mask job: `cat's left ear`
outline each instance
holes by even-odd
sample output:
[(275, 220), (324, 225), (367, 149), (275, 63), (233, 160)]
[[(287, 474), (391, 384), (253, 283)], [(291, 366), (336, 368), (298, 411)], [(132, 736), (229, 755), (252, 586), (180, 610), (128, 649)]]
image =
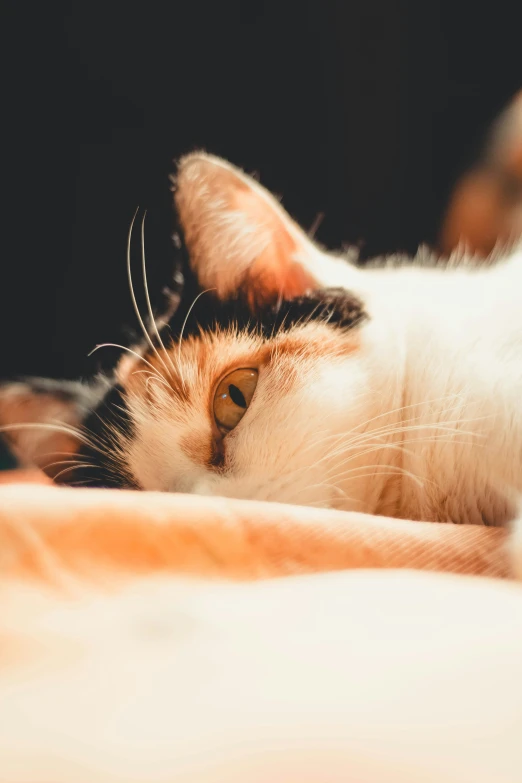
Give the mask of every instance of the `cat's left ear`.
[(193, 153), (180, 161), (175, 182), (175, 201), (191, 264), (202, 289), (214, 289), (221, 300), (231, 297), (241, 290), (253, 306), (265, 304), (281, 298), (293, 298), (328, 284), (323, 272), (332, 262), (306, 235), (265, 188), (238, 169), (219, 158), (202, 153)]

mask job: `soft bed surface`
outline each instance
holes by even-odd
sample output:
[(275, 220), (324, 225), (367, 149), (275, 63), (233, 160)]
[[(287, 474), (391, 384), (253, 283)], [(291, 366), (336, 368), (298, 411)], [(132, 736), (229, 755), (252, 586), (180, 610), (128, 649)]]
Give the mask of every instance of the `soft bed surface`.
[[(522, 777), (522, 589), (506, 579), (466, 577), (459, 572), (505, 577), (504, 534), (499, 530), (406, 522), (306, 508), (191, 496), (60, 488), (47, 483), (37, 474), (14, 474), (0, 487), (1, 575), (0, 586), (0, 780), (4, 783), (270, 783), (314, 783), (356, 781), (360, 783), (517, 783)], [(413, 568), (454, 572), (424, 573)]]

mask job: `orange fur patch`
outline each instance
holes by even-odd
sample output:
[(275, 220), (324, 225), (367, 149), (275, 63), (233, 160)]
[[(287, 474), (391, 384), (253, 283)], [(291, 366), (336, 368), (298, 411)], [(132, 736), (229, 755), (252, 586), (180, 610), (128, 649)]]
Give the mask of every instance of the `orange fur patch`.
[[(171, 396), (174, 409), (178, 404), (195, 405), (212, 413), (213, 398), (216, 386), (223, 376), (238, 368), (270, 366), (273, 371), (277, 363), (277, 384), (288, 389), (293, 378), (297, 378), (295, 360), (313, 362), (322, 357), (343, 357), (359, 349), (360, 339), (357, 330), (347, 333), (343, 333), (324, 324), (314, 322), (297, 327), (288, 332), (283, 332), (269, 340), (239, 332), (235, 333), (228, 331), (205, 333), (198, 337), (190, 337), (183, 341), (180, 349), (177, 344), (168, 347), (165, 354), (148, 353), (143, 357), (151, 365), (161, 380), (154, 381), (154, 375), (148, 373), (147, 369), (129, 374), (126, 387), (132, 394), (151, 405), (156, 404), (159, 396)], [(187, 440), (186, 446), (190, 457), (196, 451), (209, 457), (209, 445), (195, 441), (189, 445)]]

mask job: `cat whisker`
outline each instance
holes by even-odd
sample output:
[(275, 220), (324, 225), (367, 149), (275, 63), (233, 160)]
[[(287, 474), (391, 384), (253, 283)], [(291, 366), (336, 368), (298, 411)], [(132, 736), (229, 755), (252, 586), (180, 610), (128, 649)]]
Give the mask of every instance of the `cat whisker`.
[(71, 457), (71, 458), (75, 456), (75, 453), (68, 452), (64, 451), (50, 451), (42, 453), (42, 458), (45, 457), (49, 457), (62, 456)]
[[(359, 424), (347, 435), (346, 434), (330, 433), (320, 440), (316, 438), (307, 448), (311, 449), (323, 444), (330, 440), (347, 441), (353, 438), (352, 442), (356, 442), (355, 438), (360, 437), (361, 439), (367, 436), (373, 437), (378, 434), (383, 436), (395, 428), (395, 432), (399, 431), (397, 428), (401, 425), (405, 427), (422, 418), (423, 413), (400, 422), (394, 422), (383, 427), (365, 432), (359, 433), (358, 431), (381, 418), (406, 411), (406, 410), (423, 406), (446, 399), (454, 399), (456, 395), (445, 395), (445, 396), (428, 400), (410, 405), (405, 405), (385, 412), (364, 421)], [(468, 423), (478, 421), (485, 420), (492, 417), (486, 416), (471, 418), (462, 418), (454, 420), (443, 421), (439, 424), (433, 424), (417, 425), (421, 427), (431, 428), (436, 426), (441, 427), (447, 425)], [(439, 411), (438, 415), (452, 411), (455, 408)], [(472, 433), (477, 437), (482, 437), (477, 433)], [(336, 452), (330, 452), (329, 456)], [(455, 431), (459, 431), (457, 426)]]
[[(168, 368), (153, 342), (141, 316), (135, 295), (132, 277), (131, 262), (131, 256), (130, 251), (133, 227), (139, 210), (139, 206), (135, 212), (130, 225), (127, 242), (127, 274), (130, 293), (135, 313), (145, 338), (151, 349), (156, 355), (166, 371), (169, 372)], [(144, 228), (142, 222), (142, 243), (143, 241), (143, 232)]]
[(54, 424), (46, 422), (25, 422), (7, 425), (0, 426), (0, 432), (14, 432), (25, 429), (29, 430), (34, 429), (46, 430), (69, 435), (77, 439), (85, 445), (93, 447), (93, 445), (89, 438), (83, 433), (75, 428), (65, 425)]
[[(425, 422), (418, 424), (411, 424), (402, 422), (389, 424), (380, 428), (368, 430), (367, 432), (357, 434), (353, 442), (363, 439), (368, 436), (375, 436), (384, 437), (390, 434), (394, 434), (412, 431), (427, 430), (437, 430), (457, 433), (481, 438), (483, 435), (474, 431), (463, 430), (460, 425), (482, 420), (487, 417), (479, 417), (475, 418), (448, 420), (436, 423)], [(412, 421), (417, 421), (419, 417), (409, 420)]]
[(73, 470), (80, 468), (94, 468), (90, 463), (76, 463), (60, 471), (52, 477), (55, 482), (60, 477), (64, 475)]
[[(78, 464), (78, 459), (70, 459), (68, 460), (60, 460), (48, 463), (43, 466), (44, 471), (51, 467), (55, 467), (59, 465), (74, 465)], [(91, 465), (89, 467), (95, 467), (97, 466)]]
[(146, 380), (145, 383), (145, 387), (147, 391), (149, 387), (149, 384), (153, 382), (157, 383), (158, 381), (158, 379), (156, 377), (149, 374), (149, 376)]
[[(405, 411), (420, 407), (442, 402), (445, 400), (452, 400), (456, 398), (460, 399), (460, 395), (444, 395), (438, 398), (433, 398), (416, 403), (400, 406), (396, 408), (384, 411), (384, 412), (364, 421), (357, 425), (356, 429), (363, 427), (366, 427), (373, 422), (390, 415), (404, 413)], [(417, 417), (407, 419), (408, 422), (416, 420), (422, 416), (420, 413)], [(441, 409), (437, 411), (437, 415), (447, 412), (447, 409)], [(455, 406), (448, 410), (454, 410)]]
[[(354, 435), (350, 433), (346, 436), (340, 436), (334, 435), (340, 442), (338, 442), (335, 449), (331, 450), (315, 463), (317, 465), (334, 458), (338, 455), (356, 446), (360, 446), (370, 442), (390, 436), (403, 434), (414, 431), (421, 432), (426, 430), (441, 433), (451, 433), (457, 435), (469, 435), (474, 438), (479, 438), (483, 437), (479, 433), (463, 430), (452, 424), (461, 424), (459, 421), (442, 424), (435, 424), (409, 425), (399, 426), (395, 424), (388, 425), (382, 428), (364, 433)], [(401, 440), (399, 444), (390, 444), (380, 443), (379, 448), (396, 446), (407, 442), (411, 443), (423, 441), (423, 436), (418, 437), (420, 438), (407, 441)], [(327, 440), (323, 439), (322, 443)]]
[[(155, 332), (156, 337), (162, 350), (170, 365), (172, 371), (175, 372), (175, 368), (169, 353), (166, 349), (159, 332), (156, 320), (153, 314), (149, 292), (146, 268), (145, 241), (144, 236), (145, 218), (146, 220), (147, 210), (145, 210), (142, 221), (141, 230), (141, 245), (142, 269), (144, 288), (148, 311), (150, 321)], [(157, 351), (158, 358), (160, 358), (165, 369), (169, 374), (169, 370)]]
[[(344, 460), (337, 463), (336, 467), (353, 461), (370, 453), (386, 449), (397, 451), (401, 453), (404, 451), (402, 444), (384, 444), (378, 443), (363, 450), (351, 455)], [(453, 445), (463, 445), (470, 446), (469, 442), (465, 441), (456, 441), (453, 439), (445, 439), (434, 436), (430, 438), (423, 438), (409, 439), (403, 442), (406, 443), (428, 443), (430, 442), (445, 443)]]
[[(348, 478), (354, 480), (364, 478), (374, 478), (378, 476), (385, 476), (408, 477), (413, 481), (422, 489), (427, 480), (421, 478), (415, 474), (399, 466), (390, 469), (390, 466), (384, 465), (364, 465), (356, 468), (349, 469), (328, 477), (328, 480), (332, 482), (344, 480)], [(373, 472), (360, 473), (361, 470), (370, 470)], [(430, 480), (429, 482), (437, 487), (436, 483)]]
[(205, 290), (199, 293), (194, 299), (188, 310), (183, 322), (178, 341), (178, 370), (182, 382), (183, 390), (187, 391), (186, 383), (182, 373), (181, 352), (183, 335), (185, 330), (188, 319), (193, 309), (197, 302), (203, 295), (217, 289), (214, 287)]
[[(324, 445), (329, 441), (333, 441), (333, 446), (338, 445), (341, 451), (348, 445), (366, 437), (372, 437), (375, 433), (387, 434), (386, 430), (400, 426), (400, 422), (392, 422), (384, 427), (364, 432), (359, 432), (361, 425), (357, 425), (347, 433), (330, 432), (323, 430), (324, 436), (315, 438), (305, 447), (308, 451)], [(420, 417), (415, 417), (406, 421), (412, 422), (417, 421)], [(326, 458), (337, 452), (330, 451)], [(335, 418), (336, 414), (334, 412), (331, 417)], [(379, 415), (375, 419), (382, 418)], [(382, 416), (390, 414), (387, 413)]]
[(104, 343), (96, 346), (88, 355), (89, 357), (100, 349), (107, 347), (111, 347), (120, 349), (129, 353), (148, 366), (156, 377), (160, 381), (168, 388), (170, 388), (165, 378), (159, 375), (155, 367), (146, 359), (134, 350), (122, 345), (114, 343)]

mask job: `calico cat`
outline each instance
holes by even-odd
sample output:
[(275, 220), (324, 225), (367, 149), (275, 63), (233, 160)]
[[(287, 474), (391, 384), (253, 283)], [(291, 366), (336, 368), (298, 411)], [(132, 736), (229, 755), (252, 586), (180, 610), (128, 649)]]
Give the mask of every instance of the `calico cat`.
[(515, 516), (517, 494), (522, 488), (522, 247), (483, 268), (464, 258), (439, 263), (422, 252), (414, 259), (386, 258), (363, 268), (314, 244), (262, 186), (225, 161), (200, 152), (182, 158), (175, 182), (175, 201), (191, 268), (201, 292), (164, 323), (144, 328), (145, 340), (128, 351), (111, 378), (100, 379), (89, 386), (30, 381), (3, 388), (0, 403), (0, 422), (22, 462), (40, 465), (66, 483), (227, 496), (342, 509), (418, 520), (502, 526)]

